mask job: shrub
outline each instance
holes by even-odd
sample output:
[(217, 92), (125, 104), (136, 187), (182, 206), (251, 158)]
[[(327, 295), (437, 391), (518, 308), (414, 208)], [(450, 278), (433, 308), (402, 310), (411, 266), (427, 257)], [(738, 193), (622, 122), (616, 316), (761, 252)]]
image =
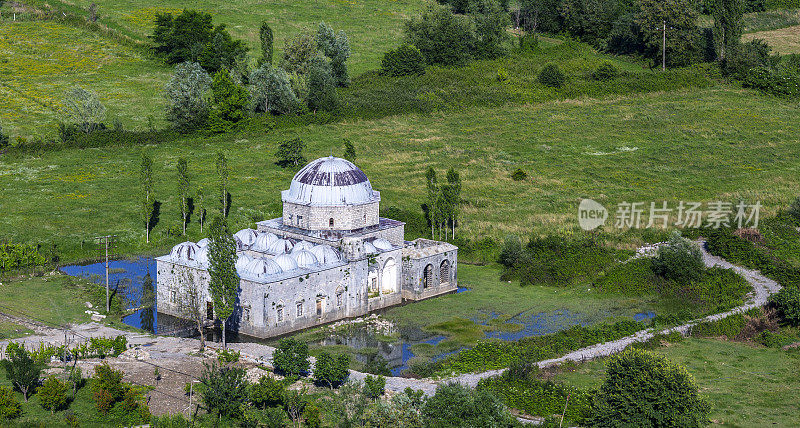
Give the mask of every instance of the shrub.
[(231, 418), (237, 415), (241, 407), (246, 401), (248, 397), (244, 370), (240, 368), (228, 367), (218, 367), (215, 363), (211, 365), (206, 365), (200, 379), (203, 386), (200, 390), (200, 395), (205, 406), (210, 413), (218, 414), (222, 416)]
[(106, 414), (113, 408), (114, 404), (120, 401), (125, 397), (126, 387), (122, 382), (122, 378), (124, 374), (121, 370), (116, 370), (110, 367), (107, 362), (103, 363), (95, 367), (95, 374), (93, 382), (93, 387), (94, 391), (93, 395), (97, 409), (103, 414)]
[(691, 335), (695, 337), (721, 337), (723, 336), (732, 339), (739, 335), (746, 323), (744, 316), (740, 314), (735, 314), (719, 320), (711, 321), (704, 321), (693, 326), (691, 330)]
[(425, 60), (419, 49), (412, 45), (404, 44), (396, 48), (389, 50), (384, 55), (381, 61), (381, 74), (391, 76), (422, 75), (425, 71)]
[(761, 39), (756, 39), (746, 43), (742, 43), (732, 46), (727, 53), (725, 59), (721, 65), (724, 73), (740, 79), (744, 78), (751, 69), (758, 67), (771, 66), (770, 53), (771, 47)]
[(671, 426), (692, 427), (706, 426), (709, 406), (699, 394), (696, 382), (684, 367), (672, 363), (662, 356), (638, 349), (628, 349), (608, 360), (605, 379), (595, 399), (595, 413), (590, 419), (589, 426), (640, 426), (663, 427)]
[(23, 393), (24, 400), (27, 402), (29, 393), (33, 390), (38, 382), (41, 371), (41, 366), (35, 361), (31, 357), (30, 353), (25, 349), (23, 345), (12, 342), (7, 345), (6, 352), (7, 359), (0, 361), (6, 372), (6, 376), (13, 385)]
[(277, 348), (273, 354), (273, 364), (276, 372), (289, 376), (299, 376), (308, 372), (310, 366), (308, 350), (308, 345), (293, 338), (281, 339)]
[(261, 376), (258, 382), (249, 387), (250, 391), (249, 396), (254, 405), (262, 409), (267, 407), (278, 406), (282, 405), (282, 401), (285, 388), (285, 384), (282, 382), (270, 377), (265, 376)]
[(407, 38), (411, 43), (418, 48), (424, 57), (427, 64), (434, 64), (448, 66), (458, 66), (466, 64), (473, 56), (473, 51), (475, 44), (475, 35), (469, 17), (460, 15), (454, 15), (448, 7), (432, 4), (418, 17), (413, 17), (406, 22), (404, 31)]
[(561, 88), (564, 84), (566, 79), (564, 75), (560, 69), (557, 64), (546, 64), (540, 72), (538, 76), (538, 81), (542, 84), (549, 87), (556, 88)]
[(703, 271), (704, 265), (701, 252), (697, 245), (685, 238), (681, 237), (680, 232), (674, 231), (667, 244), (660, 247), (657, 254), (652, 263), (653, 271), (657, 274), (667, 279), (683, 284), (699, 279)]
[(0, 386), (0, 420), (6, 420), (18, 417), (21, 413), (21, 405), (14, 395), (13, 391), (9, 388)]
[(105, 115), (106, 109), (95, 92), (79, 87), (75, 87), (66, 93), (64, 103), (66, 109), (73, 124), (79, 127), (84, 133), (90, 133), (97, 129)]
[(0, 150), (3, 150), (7, 148), (10, 144), (10, 139), (8, 135), (4, 133), (2, 129), (2, 125), (0, 125)]
[(228, 124), (233, 124), (238, 122), (245, 118), (246, 114), (246, 108), (249, 102), (249, 95), (246, 89), (232, 80), (229, 70), (220, 70), (215, 73), (211, 82), (212, 104), (211, 114), (215, 116), (214, 118)]
[(791, 287), (785, 287), (776, 294), (770, 297), (770, 302), (775, 305), (784, 320), (788, 323), (794, 326), (800, 325), (800, 288), (793, 286)]
[(184, 62), (176, 66), (172, 77), (165, 87), (165, 96), (167, 100), (166, 117), (177, 129), (183, 132), (188, 132), (202, 126), (206, 119), (209, 111), (209, 107), (206, 96), (210, 89), (211, 79), (205, 70), (197, 62)]
[(795, 222), (800, 222), (800, 197), (797, 197), (791, 204), (787, 211), (787, 213), (791, 218), (795, 220)]
[(292, 87), (289, 75), (282, 68), (273, 68), (270, 63), (265, 63), (253, 72), (250, 77), (251, 89), (251, 102), (255, 111), (269, 112), (275, 114), (288, 114), (297, 110), (300, 102), (297, 97)]
[(312, 61), (309, 67), (308, 78), (308, 97), (307, 102), (309, 110), (316, 111), (318, 110), (331, 112), (337, 110), (339, 106), (339, 97), (336, 88), (336, 81), (333, 75), (330, 64), (324, 59), (318, 59)]
[(451, 382), (446, 384), (438, 386), (434, 395), (426, 400), (422, 408), (421, 415), (425, 426), (446, 427), (466, 427), (511, 426), (512, 416), (496, 396), (485, 390), (475, 390), (458, 383)]
[(342, 354), (335, 358), (330, 353), (323, 351), (317, 358), (313, 373), (315, 381), (319, 384), (328, 385), (331, 389), (340, 385), (347, 379), (349, 373), (349, 368), (350, 358), (348, 354)]
[(302, 152), (305, 147), (305, 143), (299, 138), (294, 138), (296, 139), (287, 140), (280, 143), (278, 150), (275, 155), (277, 159), (276, 164), (277, 165), (283, 168), (291, 167), (296, 168), (306, 163), (306, 160)]
[(223, 349), (218, 352), (217, 358), (221, 364), (225, 364), (238, 362), (240, 358), (240, 352), (238, 351)]
[(384, 394), (385, 386), (386, 382), (384, 376), (378, 376), (374, 377), (370, 375), (367, 375), (364, 380), (364, 384), (362, 392), (366, 396), (371, 399), (376, 399)]
[(515, 181), (522, 181), (526, 179), (527, 177), (527, 173), (523, 170), (520, 168), (515, 169), (511, 174), (511, 178)]
[(549, 381), (543, 381), (532, 377), (518, 378), (506, 374), (484, 379), (477, 384), (477, 389), (490, 392), (498, 396), (509, 407), (521, 410), (528, 414), (544, 417), (563, 413), (567, 399), (569, 399), (565, 420), (572, 422), (572, 426), (576, 424), (582, 425), (591, 414), (591, 403), (592, 393)]
[(58, 410), (65, 408), (68, 402), (68, 398), (67, 393), (69, 389), (66, 383), (59, 380), (55, 376), (51, 375), (42, 385), (37, 392), (41, 406), (46, 410), (50, 410), (51, 414)]
[(500, 264), (507, 268), (512, 268), (518, 265), (523, 260), (524, 254), (521, 242), (519, 238), (515, 236), (509, 236), (505, 238), (504, 244), (499, 256), (498, 261)]
[(618, 75), (618, 71), (616, 67), (609, 61), (605, 61), (593, 71), (592, 76), (595, 80), (604, 81), (613, 79)]
[(508, 80), (509, 78), (508, 73), (504, 68), (500, 67), (497, 71), (496, 76), (496, 80), (500, 82), (504, 82)]

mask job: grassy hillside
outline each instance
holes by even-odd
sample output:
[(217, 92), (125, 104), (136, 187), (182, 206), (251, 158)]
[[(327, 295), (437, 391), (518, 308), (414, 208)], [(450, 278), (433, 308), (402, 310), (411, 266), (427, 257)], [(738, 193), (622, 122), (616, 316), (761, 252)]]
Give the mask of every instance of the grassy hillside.
[(139, 52), (91, 32), (51, 22), (17, 22), (3, 21), (0, 25), (0, 118), (5, 132), (13, 136), (20, 135), (24, 136), (53, 134), (54, 122), (64, 120), (63, 99), (65, 93), (75, 85), (96, 91), (107, 108), (107, 121), (109, 125), (117, 118), (127, 127), (135, 126), (144, 127), (148, 124), (148, 116), (153, 115), (155, 126), (163, 126), (163, 86), (169, 78), (170, 70), (157, 61), (144, 58)]
[(761, 39), (767, 42), (774, 52), (782, 54), (796, 54), (800, 53), (800, 25), (797, 25), (789, 27), (772, 30), (749, 33), (743, 36), (743, 41), (748, 41), (754, 39)]
[[(307, 158), (343, 153), (342, 138), (352, 139), (358, 151), (358, 162), (382, 195), (382, 207), (394, 206), (418, 212), (424, 200), (424, 170), (432, 165), (442, 173), (450, 166), (460, 169), (464, 183), (461, 236), (503, 236), (507, 234), (549, 233), (576, 229), (575, 211), (580, 197), (591, 197), (611, 208), (620, 201), (667, 201), (761, 200), (766, 212), (774, 212), (800, 193), (800, 177), (795, 160), (800, 152), (800, 131), (793, 125), (798, 113), (798, 104), (739, 90), (711, 89), (595, 100), (585, 99), (424, 115), (409, 114), (370, 121), (365, 120), (266, 132), (262, 130), (211, 137), (193, 137), (146, 147), (108, 147), (100, 149), (67, 149), (34, 156), (22, 155), (5, 156), (0, 162), (0, 200), (10, 202), (0, 205), (0, 236), (22, 241), (58, 242), (63, 253), (80, 254), (81, 242), (102, 233), (119, 233), (124, 252), (158, 251), (182, 238), (165, 236), (166, 227), (179, 225), (174, 167), (179, 156), (188, 157), (194, 185), (203, 184), (207, 196), (214, 193), (214, 152), (224, 149), (231, 165), (232, 220), (237, 227), (280, 214), (280, 190), (286, 189), (294, 172), (273, 165), (277, 143), (298, 136), (308, 143)], [(156, 197), (162, 202), (160, 220), (153, 233), (155, 242), (146, 248), (138, 216), (138, 163), (143, 150), (155, 159)], [(527, 181), (515, 182), (508, 175), (518, 166), (529, 173)], [(188, 227), (192, 240), (201, 236), (195, 221)]]
[[(57, 8), (64, 7), (73, 11), (77, 8), (87, 11), (90, 4), (97, 3), (101, 23), (120, 30), (124, 34), (142, 40), (151, 34), (156, 13), (179, 12), (184, 8), (192, 8), (213, 14), (215, 24), (225, 23), (234, 37), (245, 39), (254, 51), (260, 50), (259, 29), (262, 21), (267, 21), (273, 29), (275, 36), (276, 58), (281, 54), (285, 39), (292, 37), (305, 28), (315, 29), (319, 21), (325, 21), (336, 30), (344, 30), (349, 37), (352, 53), (349, 64), (352, 73), (356, 75), (378, 67), (382, 53), (399, 44), (403, 22), (423, 8), (426, 0), (308, 0), (304, 1), (284, 0), (271, 0), (267, 2), (248, 0), (188, 2), (176, 0), (165, 0), (156, 4), (140, 0), (57, 0), (46, 2)], [(256, 57), (259, 53), (251, 51), (251, 56)]]

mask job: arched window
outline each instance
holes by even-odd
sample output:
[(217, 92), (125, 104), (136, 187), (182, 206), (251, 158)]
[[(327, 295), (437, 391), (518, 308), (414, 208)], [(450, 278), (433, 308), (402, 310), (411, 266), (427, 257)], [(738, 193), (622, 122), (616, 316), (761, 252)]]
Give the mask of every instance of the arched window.
[(441, 263), (440, 268), (440, 284), (444, 284), (449, 283), (450, 279), (450, 265), (448, 260), (445, 260)]
[(333, 228), (334, 226), (334, 220), (335, 219), (331, 218), (329, 220), (329, 227)]
[(387, 294), (396, 292), (397, 284), (397, 266), (394, 258), (389, 258), (385, 263), (382, 270), (381, 277), (381, 283), (382, 293)]
[(424, 268), (423, 285), (424, 288), (429, 288), (433, 286), (433, 266), (429, 264)]

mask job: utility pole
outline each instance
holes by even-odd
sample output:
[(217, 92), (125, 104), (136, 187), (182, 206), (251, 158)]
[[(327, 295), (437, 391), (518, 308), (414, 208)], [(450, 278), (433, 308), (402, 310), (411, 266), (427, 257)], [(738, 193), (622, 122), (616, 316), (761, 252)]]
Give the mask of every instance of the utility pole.
[(101, 246), (101, 259), (103, 259), (105, 263), (105, 277), (106, 299), (106, 313), (110, 313), (110, 294), (109, 275), (110, 267), (109, 263), (110, 253), (110, 249), (114, 249), (113, 244), (116, 238), (116, 235), (107, 235), (94, 238)]
[(663, 27), (662, 48), (662, 71), (665, 71), (666, 67), (666, 22), (664, 19), (663, 23)]

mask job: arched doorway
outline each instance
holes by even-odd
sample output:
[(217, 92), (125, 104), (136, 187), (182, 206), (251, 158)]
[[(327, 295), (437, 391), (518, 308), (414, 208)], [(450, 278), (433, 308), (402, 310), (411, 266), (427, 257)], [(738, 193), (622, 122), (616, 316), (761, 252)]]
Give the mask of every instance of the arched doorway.
[(397, 292), (397, 266), (395, 262), (394, 258), (389, 258), (385, 263), (382, 270), (381, 279), (381, 286), (383, 294), (389, 294)]
[(450, 265), (448, 260), (445, 260), (441, 263), (440, 268), (440, 285), (442, 285), (446, 284), (450, 282)]
[(430, 264), (424, 268), (423, 283), (423, 287), (427, 289), (433, 286), (433, 266)]

